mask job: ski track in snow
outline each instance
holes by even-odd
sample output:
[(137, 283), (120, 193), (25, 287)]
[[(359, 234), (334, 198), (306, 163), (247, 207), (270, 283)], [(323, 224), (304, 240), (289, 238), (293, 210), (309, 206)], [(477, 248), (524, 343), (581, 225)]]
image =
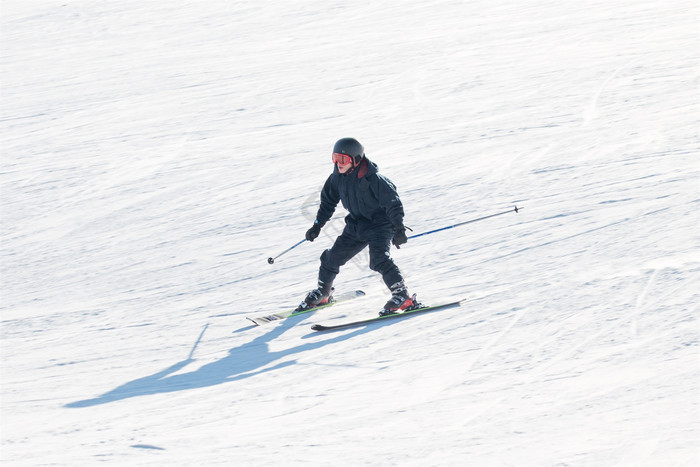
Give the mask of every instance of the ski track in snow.
[[(7, 0), (2, 5), (1, 182), (1, 464), (6, 465), (329, 465), (688, 466), (700, 464), (700, 327), (700, 216), (698, 3), (689, 1), (525, 2), (390, 1), (361, 4), (346, 2), (185, 2)], [(269, 265), (265, 260), (300, 240), (315, 216), (320, 188), (330, 170), (332, 142), (347, 135), (360, 139), (382, 172), (396, 183), (406, 209), (406, 223), (418, 233), (519, 206), (524, 210), (412, 240), (393, 255), (422, 301), (433, 304), (466, 298), (463, 307), (326, 334), (312, 332), (309, 325), (372, 317), (388, 295), (364, 252), (342, 269), (338, 290), (364, 289), (368, 296), (315, 313), (259, 327), (250, 326), (245, 317), (293, 308), (315, 283), (319, 256), (343, 227), (341, 208), (316, 242), (303, 244)]]

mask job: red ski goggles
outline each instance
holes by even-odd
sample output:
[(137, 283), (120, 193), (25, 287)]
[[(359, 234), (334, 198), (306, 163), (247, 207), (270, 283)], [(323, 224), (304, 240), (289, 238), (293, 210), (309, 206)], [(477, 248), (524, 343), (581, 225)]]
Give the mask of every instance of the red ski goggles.
[(350, 156), (345, 154), (339, 153), (333, 153), (332, 155), (332, 159), (333, 163), (337, 163), (340, 166), (346, 166), (352, 163), (353, 163), (353, 158)]

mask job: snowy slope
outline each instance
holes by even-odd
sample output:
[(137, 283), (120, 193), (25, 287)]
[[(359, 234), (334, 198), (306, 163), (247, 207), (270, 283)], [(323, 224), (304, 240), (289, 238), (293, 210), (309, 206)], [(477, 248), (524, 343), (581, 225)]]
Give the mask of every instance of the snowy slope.
[[(4, 0), (1, 8), (2, 120), (1, 306), (1, 464), (6, 465), (336, 465), (687, 466), (700, 464), (700, 327), (700, 215), (698, 2), (689, 1), (394, 1), (200, 2), (60, 0)], [(311, 315), (253, 328), (244, 318), (294, 307), (315, 283), (319, 256), (342, 227), (342, 209), (316, 242), (299, 246), (270, 266), (265, 260), (299, 241), (315, 215), (318, 192), (329, 171), (332, 142), (347, 135), (360, 139), (382, 172), (398, 185), (407, 213), (406, 222), (416, 233), (520, 206), (525, 210), (413, 240), (393, 254), (412, 290), (428, 303), (468, 297), (462, 308), (327, 335), (311, 332), (310, 325), (374, 316), (388, 296), (380, 278), (367, 269), (366, 253), (345, 267), (336, 285), (339, 290), (364, 289), (367, 297)]]

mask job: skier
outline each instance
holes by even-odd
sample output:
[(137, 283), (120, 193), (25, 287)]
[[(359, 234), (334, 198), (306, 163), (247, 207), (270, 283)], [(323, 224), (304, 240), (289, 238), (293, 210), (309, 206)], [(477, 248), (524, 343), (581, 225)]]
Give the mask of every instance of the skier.
[(335, 143), (332, 156), (334, 167), (333, 172), (326, 181), (320, 195), (321, 203), (312, 227), (306, 232), (305, 239), (312, 243), (319, 235), (322, 228), (332, 216), (339, 201), (349, 213), (345, 218), (345, 228), (332, 247), (322, 252), (318, 280), (318, 288), (311, 291), (296, 310), (300, 311), (324, 304), (331, 300), (333, 282), (341, 266), (369, 245), (370, 269), (380, 273), (392, 296), (380, 312), (380, 316), (396, 313), (416, 305), (415, 295), (410, 296), (401, 273), (389, 254), (392, 243), (398, 248), (407, 242), (406, 229), (403, 223), (404, 213), (403, 206), (393, 183), (378, 172), (378, 167), (365, 156), (363, 147), (355, 138), (342, 138)]

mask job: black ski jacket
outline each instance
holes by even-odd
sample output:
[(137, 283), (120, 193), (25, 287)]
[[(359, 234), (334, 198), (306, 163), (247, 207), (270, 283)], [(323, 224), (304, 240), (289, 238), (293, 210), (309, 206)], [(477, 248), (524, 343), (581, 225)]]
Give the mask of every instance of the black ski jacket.
[(339, 201), (348, 212), (350, 217), (358, 222), (398, 227), (403, 225), (404, 212), (403, 207), (395, 186), (389, 179), (378, 173), (378, 166), (365, 157), (360, 164), (349, 174), (340, 174), (336, 165), (333, 172), (326, 181), (321, 193), (321, 203), (317, 215), (318, 222), (322, 226), (331, 218)]

